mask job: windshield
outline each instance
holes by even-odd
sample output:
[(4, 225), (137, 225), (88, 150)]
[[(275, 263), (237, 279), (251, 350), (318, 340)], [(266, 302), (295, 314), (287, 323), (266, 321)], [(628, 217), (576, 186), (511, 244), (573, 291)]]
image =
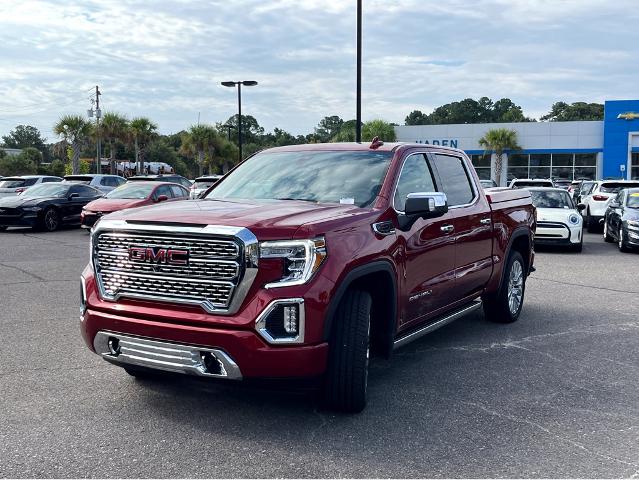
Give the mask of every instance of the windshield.
[(105, 198), (116, 199), (147, 199), (157, 185), (141, 182), (139, 183), (128, 183), (116, 188), (106, 195)]
[(91, 177), (81, 176), (68, 176), (64, 177), (64, 181), (76, 183), (87, 184), (87, 185), (91, 183), (92, 179)]
[(566, 192), (552, 191), (530, 190), (533, 205), (538, 208), (557, 208), (572, 209), (574, 206), (569, 194)]
[(20, 195), (23, 197), (50, 197), (61, 198), (66, 196), (70, 185), (64, 185), (58, 182), (55, 183), (43, 184), (37, 185), (27, 190)]
[(321, 203), (333, 203), (354, 204), (361, 207), (368, 205), (375, 199), (380, 189), (392, 156), (392, 152), (364, 151), (302, 151), (298, 152), (267, 152), (253, 156), (244, 162), (208, 194), (206, 199), (266, 199), (303, 200)]
[(616, 193), (620, 192), (623, 188), (634, 188), (639, 187), (639, 182), (635, 183), (629, 182), (624, 183), (603, 183), (600, 188), (600, 192), (605, 193)]
[(633, 192), (628, 195), (627, 204), (626, 202), (627, 207), (635, 209), (639, 209), (639, 192)]

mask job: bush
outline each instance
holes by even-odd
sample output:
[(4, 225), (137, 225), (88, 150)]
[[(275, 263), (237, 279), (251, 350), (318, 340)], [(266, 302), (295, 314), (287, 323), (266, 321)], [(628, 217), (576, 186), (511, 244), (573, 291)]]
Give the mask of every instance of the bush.
[(64, 176), (66, 171), (66, 167), (65, 162), (59, 159), (54, 159), (51, 163), (48, 169), (49, 170), (49, 174), (55, 176), (62, 177)]
[(25, 156), (21, 155), (14, 156), (8, 155), (0, 159), (0, 176), (11, 176), (33, 174), (36, 172), (36, 167), (34, 163)]
[[(86, 160), (82, 160), (82, 158), (79, 162), (79, 174), (87, 174), (91, 173), (91, 164)], [(65, 165), (64, 175), (71, 175), (73, 174), (72, 169), (72, 163), (70, 162), (66, 164)]]

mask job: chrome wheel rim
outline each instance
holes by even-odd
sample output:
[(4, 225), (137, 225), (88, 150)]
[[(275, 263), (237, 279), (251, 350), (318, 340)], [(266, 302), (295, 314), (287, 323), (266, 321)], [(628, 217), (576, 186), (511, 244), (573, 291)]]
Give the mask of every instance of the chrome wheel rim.
[(56, 229), (58, 225), (58, 221), (56, 213), (52, 210), (50, 210), (46, 213), (45, 218), (45, 225), (47, 229), (47, 230), (51, 231)]
[(618, 244), (620, 249), (624, 248), (623, 247), (623, 229), (620, 227), (618, 234)]
[(604, 240), (606, 240), (608, 239), (607, 230), (607, 223), (608, 222), (604, 221), (604, 225), (603, 234)]
[(521, 263), (517, 260), (512, 263), (509, 279), (508, 288), (508, 302), (510, 313), (514, 315), (517, 313), (521, 305), (523, 296), (523, 268)]
[(370, 348), (370, 314), (369, 314), (367, 334), (367, 346), (366, 350), (365, 369), (364, 388), (364, 392), (367, 393), (368, 373), (369, 368)]

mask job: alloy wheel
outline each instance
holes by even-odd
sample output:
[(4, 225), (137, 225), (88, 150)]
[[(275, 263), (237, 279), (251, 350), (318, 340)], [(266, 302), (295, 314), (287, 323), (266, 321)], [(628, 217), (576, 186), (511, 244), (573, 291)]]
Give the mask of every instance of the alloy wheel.
[(510, 312), (512, 315), (516, 315), (521, 305), (523, 294), (523, 268), (521, 263), (517, 260), (511, 265), (508, 287), (508, 303)]
[(44, 221), (46, 229), (49, 231), (53, 231), (57, 229), (58, 225), (59, 222), (57, 213), (53, 210), (48, 210), (45, 215)]

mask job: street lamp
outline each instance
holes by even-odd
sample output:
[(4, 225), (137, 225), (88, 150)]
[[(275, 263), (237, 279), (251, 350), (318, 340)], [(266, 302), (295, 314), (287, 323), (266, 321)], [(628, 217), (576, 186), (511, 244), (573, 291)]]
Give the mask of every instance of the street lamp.
[(362, 74), (362, 0), (358, 0), (357, 5), (357, 44), (356, 89), (356, 142), (361, 142), (361, 96)]
[(241, 100), (241, 86), (255, 86), (259, 83), (256, 81), (225, 81), (220, 84), (226, 87), (233, 87), (237, 86), (238, 96), (238, 137), (239, 159), (240, 163), (242, 160), (242, 127)]

